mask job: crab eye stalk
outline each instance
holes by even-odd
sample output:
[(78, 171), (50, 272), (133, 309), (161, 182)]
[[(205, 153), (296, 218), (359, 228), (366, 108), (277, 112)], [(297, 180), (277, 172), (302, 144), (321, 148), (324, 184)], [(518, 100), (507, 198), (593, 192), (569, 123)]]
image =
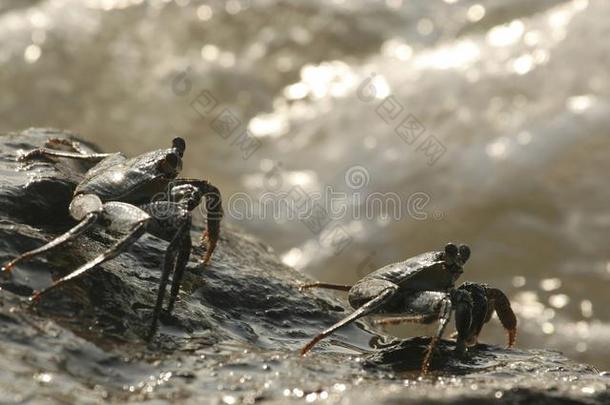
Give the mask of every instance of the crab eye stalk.
[(172, 144), (173, 149), (175, 149), (181, 157), (183, 156), (186, 146), (184, 139), (180, 137), (177, 137), (173, 139)]
[(458, 249), (455, 244), (451, 243), (448, 243), (445, 247), (445, 253), (447, 258), (453, 258), (457, 257), (458, 251)]
[(171, 153), (167, 154), (165, 158), (159, 162), (159, 170), (166, 174), (171, 175), (176, 175), (178, 171), (180, 171), (181, 167), (181, 163), (180, 158), (175, 154)]
[(459, 246), (459, 255), (461, 259), (461, 260), (464, 264), (469, 258), (471, 253), (470, 249), (467, 245), (463, 244)]

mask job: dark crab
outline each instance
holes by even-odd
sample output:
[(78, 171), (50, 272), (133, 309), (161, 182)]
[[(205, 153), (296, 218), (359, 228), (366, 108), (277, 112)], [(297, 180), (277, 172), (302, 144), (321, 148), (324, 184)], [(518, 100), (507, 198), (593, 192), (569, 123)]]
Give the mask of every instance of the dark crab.
[[(222, 213), (221, 197), (217, 188), (205, 180), (178, 178), (186, 145), (182, 138), (174, 138), (171, 148), (152, 151), (129, 159), (120, 153), (100, 154), (85, 153), (77, 143), (64, 139), (52, 139), (46, 142), (46, 147), (33, 150), (21, 156), (19, 160), (25, 161), (37, 158), (65, 158), (94, 163), (94, 165), (76, 187), (69, 208), (70, 215), (79, 223), (65, 233), (39, 248), (22, 254), (5, 265), (1, 270), (6, 277), (15, 265), (62, 245), (74, 239), (96, 224), (124, 235), (107, 251), (65, 276), (57, 280), (50, 286), (33, 294), (31, 300), (38, 301), (43, 295), (68, 281), (80, 276), (123, 252), (147, 231), (169, 242), (165, 257), (158, 293), (148, 337), (153, 337), (156, 328), (170, 274), (174, 271), (167, 311), (171, 312), (178, 294), (182, 278), (192, 247), (190, 231), (192, 219), (191, 212), (205, 196), (207, 212), (207, 230), (201, 239), (208, 241), (204, 262), (208, 263), (216, 246), (219, 236)], [(69, 147), (71, 151), (52, 149), (62, 145)], [(158, 195), (166, 195), (161, 200), (155, 200)]]
[(508, 347), (513, 346), (515, 342), (517, 321), (508, 299), (501, 290), (481, 284), (466, 282), (456, 288), (455, 283), (463, 272), (463, 267), (470, 256), (470, 248), (465, 245), (458, 246), (448, 243), (443, 251), (435, 251), (421, 254), (402, 262), (388, 265), (371, 273), (352, 286), (320, 283), (302, 285), (300, 289), (317, 288), (324, 288), (347, 291), (350, 304), (356, 311), (313, 338), (301, 351), (302, 355), (306, 354), (315, 344), (338, 329), (366, 315), (386, 315), (375, 324), (396, 324), (406, 322), (428, 323), (439, 320), (439, 325), (435, 334), (432, 338), (422, 364), (422, 373), (427, 373), (432, 354), (450, 319), (451, 312), (455, 310), (455, 319), (457, 334), (456, 353), (463, 356), (468, 347), (476, 345), (479, 334), (484, 324), (489, 321), (495, 310), (508, 335)]

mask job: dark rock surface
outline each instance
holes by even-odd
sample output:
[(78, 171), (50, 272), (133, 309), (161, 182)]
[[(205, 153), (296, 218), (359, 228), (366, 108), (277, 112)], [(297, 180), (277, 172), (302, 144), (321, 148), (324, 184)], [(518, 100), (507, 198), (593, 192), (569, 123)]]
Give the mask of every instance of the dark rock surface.
[[(0, 402), (112, 402), (159, 400), (198, 403), (251, 403), (264, 400), (274, 403), (313, 401), (352, 403), (482, 403), (488, 401), (510, 403), (609, 403), (608, 376), (588, 366), (571, 362), (559, 353), (542, 350), (508, 350), (482, 344), (468, 360), (451, 358), (452, 341), (443, 342), (433, 364), (433, 374), (422, 380), (417, 372), (427, 340), (418, 338), (388, 343), (375, 352), (370, 346), (380, 338), (360, 324), (350, 326), (320, 344), (306, 359), (297, 355), (298, 348), (316, 333), (341, 318), (347, 310), (342, 302), (323, 292), (300, 294), (296, 286), (307, 278), (280, 263), (268, 246), (228, 225), (225, 220), (221, 240), (212, 264), (204, 269), (197, 261), (203, 251), (195, 247), (174, 313), (165, 317), (156, 337), (149, 345), (142, 339), (148, 326), (166, 243), (147, 235), (128, 251), (88, 275), (45, 296), (39, 305), (31, 306), (27, 299), (32, 290), (42, 287), (105, 249), (114, 238), (97, 228), (64, 248), (18, 266), (10, 278), (0, 280)], [(19, 153), (42, 145), (48, 137), (72, 137), (63, 131), (33, 129), (0, 137), (0, 259), (3, 263), (21, 252), (37, 247), (74, 224), (66, 213), (73, 189), (88, 167), (65, 160), (39, 160), (25, 164), (15, 161)], [(200, 227), (193, 228), (194, 241), (201, 231)]]

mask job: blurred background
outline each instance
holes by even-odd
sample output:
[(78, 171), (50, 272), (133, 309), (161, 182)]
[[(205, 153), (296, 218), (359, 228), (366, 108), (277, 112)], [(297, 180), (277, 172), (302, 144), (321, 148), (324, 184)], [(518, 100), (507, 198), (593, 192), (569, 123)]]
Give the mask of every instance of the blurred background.
[[(176, 134), (188, 140), (184, 175), (209, 179), (223, 191), (227, 219), (272, 245), (284, 262), (322, 281), (351, 283), (376, 268), (426, 251), (440, 249), (449, 241), (469, 243), (473, 253), (463, 278), (499, 286), (510, 296), (520, 321), (518, 346), (558, 349), (575, 358), (609, 370), (610, 313), (607, 293), (610, 286), (610, 190), (608, 175), (610, 171), (610, 3), (603, 0), (382, 0), (216, 0), (0, 0), (0, 132), (16, 131), (33, 126), (50, 126), (74, 131), (108, 151), (122, 151), (130, 155), (167, 146)], [(482, 340), (499, 344), (505, 340), (498, 322), (489, 324)], [(305, 200), (313, 217), (293, 215), (282, 203)], [(389, 331), (404, 336), (423, 331), (403, 326)], [(370, 196), (384, 196), (385, 204), (370, 206)], [(329, 193), (337, 205), (326, 204)]]

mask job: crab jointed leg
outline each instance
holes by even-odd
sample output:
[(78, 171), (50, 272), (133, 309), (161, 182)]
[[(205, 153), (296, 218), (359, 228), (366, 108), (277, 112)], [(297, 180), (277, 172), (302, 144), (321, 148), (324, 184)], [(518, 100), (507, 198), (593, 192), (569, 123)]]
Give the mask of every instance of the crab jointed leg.
[[(103, 205), (104, 214), (121, 222), (129, 222), (127, 234), (123, 237), (109, 249), (94, 259), (86, 263), (74, 271), (56, 281), (50, 286), (34, 293), (31, 298), (32, 301), (38, 301), (41, 296), (69, 281), (82, 275), (99, 265), (115, 257), (136, 241), (145, 231), (145, 225), (150, 220), (150, 216), (138, 208), (129, 204), (117, 202), (110, 202)], [(86, 197), (97, 198), (91, 195)]]
[(147, 338), (151, 339), (156, 330), (158, 317), (162, 309), (163, 301), (167, 284), (169, 279), (170, 273), (174, 271), (174, 276), (168, 308), (168, 312), (171, 312), (178, 292), (183, 273), (189, 258), (191, 245), (190, 232), (191, 219), (189, 215), (177, 229), (174, 236), (170, 242), (166, 252), (161, 278), (158, 290), (157, 297), (150, 329)]
[(338, 329), (360, 318), (372, 313), (380, 307), (381, 307), (394, 296), (398, 288), (397, 286), (387, 281), (387, 284), (376, 297), (357, 309), (350, 315), (319, 334), (301, 349), (301, 355), (305, 355), (311, 348), (321, 340), (334, 332)]
[(88, 161), (91, 162), (96, 162), (108, 157), (112, 154), (92, 153), (86, 154), (79, 152), (69, 152), (45, 148), (38, 148), (40, 149), (35, 149), (19, 157), (19, 161), (24, 161), (32, 159), (38, 157), (52, 157), (65, 158)]
[(437, 319), (436, 315), (406, 315), (404, 316), (395, 316), (380, 318), (373, 321), (373, 324), (378, 325), (397, 325), (403, 323), (413, 323), (424, 324), (429, 323)]
[(425, 353), (421, 368), (422, 374), (426, 374), (429, 370), (430, 362), (434, 353), (435, 348), (442, 337), (451, 319), (452, 312), (455, 312), (455, 323), (458, 334), (458, 338), (456, 344), (456, 352), (459, 356), (464, 353), (466, 349), (465, 341), (471, 326), (472, 300), (468, 292), (454, 289), (447, 293), (434, 291), (426, 291), (416, 292), (406, 297), (402, 309), (410, 314), (411, 319), (416, 322), (420, 319), (422, 323), (428, 323), (437, 319), (438, 325), (435, 333), (432, 337)]
[(439, 322), (436, 333), (431, 339), (423, 359), (421, 369), (422, 374), (427, 374), (432, 355), (437, 345), (443, 334), (450, 319), (452, 307), (451, 302), (448, 298), (443, 299), (439, 313)]
[[(112, 153), (89, 153), (83, 150), (78, 142), (59, 138), (50, 138), (45, 143), (45, 147), (32, 150), (25, 154), (21, 155), (18, 159), (20, 161), (24, 161), (39, 157), (57, 157), (88, 161), (93, 162), (97, 162), (113, 155)], [(68, 146), (72, 151), (72, 153), (50, 148), (57, 145), (61, 145)]]
[(354, 286), (350, 285), (347, 285), (335, 284), (316, 282), (317, 283), (304, 284), (299, 286), (299, 290), (302, 291), (308, 289), (317, 288), (337, 290), (344, 291), (348, 291)]
[(50, 138), (45, 142), (45, 146), (48, 147), (59, 145), (63, 145), (68, 147), (74, 152), (85, 155), (89, 153), (83, 150), (79, 142), (67, 139), (61, 138)]
[(192, 242), (190, 234), (190, 229), (182, 234), (182, 239), (177, 249), (177, 257), (175, 263), (170, 294), (170, 299), (167, 308), (168, 313), (172, 312), (179, 290), (180, 286), (189, 257), (192, 246)]
[(36, 249), (24, 253), (9, 262), (2, 267), (2, 273), (9, 274), (15, 266), (21, 262), (24, 262), (36, 256), (58, 247), (76, 238), (92, 226), (93, 226), (99, 217), (99, 213), (94, 212), (86, 215), (84, 219), (75, 226), (62, 235), (52, 240), (48, 243)]

